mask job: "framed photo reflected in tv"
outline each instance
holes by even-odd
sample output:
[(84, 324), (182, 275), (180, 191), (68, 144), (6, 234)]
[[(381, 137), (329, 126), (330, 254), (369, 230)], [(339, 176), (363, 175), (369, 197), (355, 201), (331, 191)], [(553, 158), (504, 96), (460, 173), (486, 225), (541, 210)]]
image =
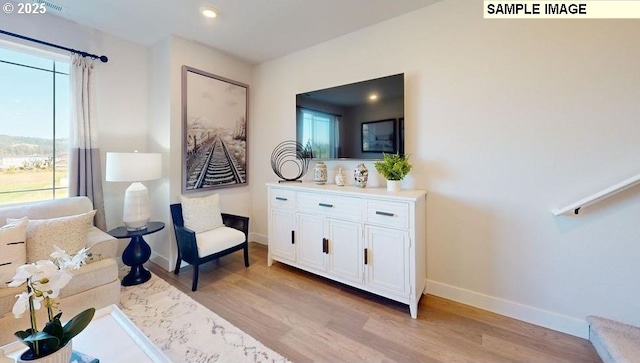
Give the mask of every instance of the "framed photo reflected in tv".
[(361, 140), (362, 152), (375, 152), (396, 153), (396, 119), (388, 119), (379, 121), (363, 122), (361, 125)]

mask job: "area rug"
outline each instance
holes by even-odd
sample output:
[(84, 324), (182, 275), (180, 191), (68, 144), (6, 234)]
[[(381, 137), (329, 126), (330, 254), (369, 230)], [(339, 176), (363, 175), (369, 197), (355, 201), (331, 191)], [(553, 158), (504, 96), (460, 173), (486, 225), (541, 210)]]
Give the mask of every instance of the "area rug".
[(152, 279), (144, 284), (121, 288), (120, 308), (167, 357), (176, 363), (189, 362), (197, 363), (212, 362), (289, 362), (286, 358), (275, 352), (166, 282), (152, 273)]

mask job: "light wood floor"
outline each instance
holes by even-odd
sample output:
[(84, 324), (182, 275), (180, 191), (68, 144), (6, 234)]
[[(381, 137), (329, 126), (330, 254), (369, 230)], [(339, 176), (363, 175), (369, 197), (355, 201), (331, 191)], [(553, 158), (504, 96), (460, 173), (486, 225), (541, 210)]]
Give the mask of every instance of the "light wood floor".
[(192, 268), (184, 267), (178, 276), (149, 262), (148, 268), (168, 282), (277, 352), (295, 362), (578, 362), (601, 362), (589, 341), (550, 330), (430, 295), (423, 296), (420, 302), (418, 320), (410, 319), (408, 306), (384, 299), (276, 262), (267, 268), (267, 247), (259, 244), (250, 243), (250, 268), (244, 268), (241, 251), (201, 266), (198, 291), (191, 293)]

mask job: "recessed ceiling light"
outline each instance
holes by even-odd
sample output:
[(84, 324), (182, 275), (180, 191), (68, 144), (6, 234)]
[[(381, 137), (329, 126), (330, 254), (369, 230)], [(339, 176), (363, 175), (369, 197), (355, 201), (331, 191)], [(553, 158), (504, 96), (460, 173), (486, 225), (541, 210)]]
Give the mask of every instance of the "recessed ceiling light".
[(372, 94), (369, 96), (369, 100), (374, 101), (378, 99), (378, 95), (376, 94)]
[(207, 6), (203, 7), (202, 6), (201, 11), (202, 15), (208, 18), (214, 18), (217, 16), (217, 12), (214, 8)]

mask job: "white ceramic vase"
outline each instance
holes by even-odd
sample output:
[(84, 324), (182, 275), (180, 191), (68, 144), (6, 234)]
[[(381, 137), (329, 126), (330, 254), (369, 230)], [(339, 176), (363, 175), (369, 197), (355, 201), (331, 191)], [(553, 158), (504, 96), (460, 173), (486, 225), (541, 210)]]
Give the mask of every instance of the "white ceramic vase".
[(335, 184), (338, 186), (344, 186), (346, 182), (346, 177), (342, 170), (342, 168), (339, 168), (339, 170), (337, 174), (335, 176)]
[(16, 363), (69, 363), (71, 358), (72, 350), (72, 341), (69, 341), (65, 346), (58, 350), (46, 356), (39, 358), (31, 360), (23, 360), (22, 355), (17, 359)]
[(327, 168), (325, 163), (323, 162), (317, 162), (314, 168), (313, 172), (314, 178), (314, 182), (317, 184), (325, 184), (327, 181)]
[(367, 184), (368, 178), (368, 170), (363, 162), (354, 169), (354, 178), (356, 186), (361, 188), (365, 188)]
[(387, 191), (394, 192), (400, 191), (401, 189), (401, 181), (399, 180), (387, 180)]

